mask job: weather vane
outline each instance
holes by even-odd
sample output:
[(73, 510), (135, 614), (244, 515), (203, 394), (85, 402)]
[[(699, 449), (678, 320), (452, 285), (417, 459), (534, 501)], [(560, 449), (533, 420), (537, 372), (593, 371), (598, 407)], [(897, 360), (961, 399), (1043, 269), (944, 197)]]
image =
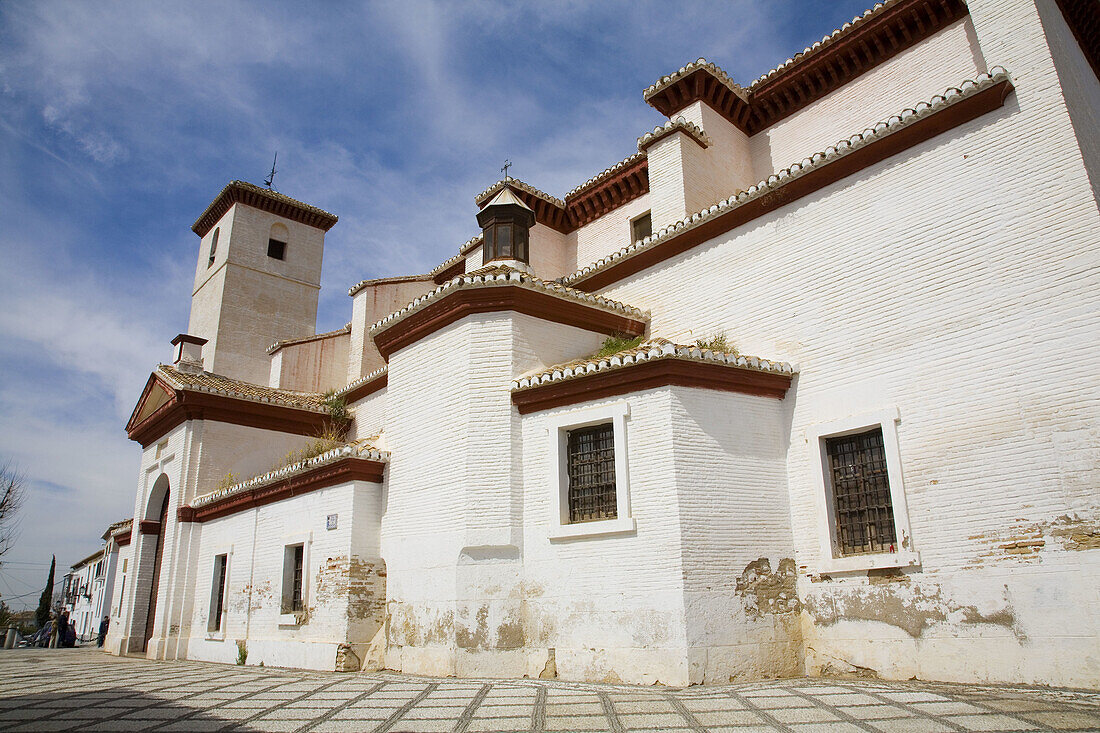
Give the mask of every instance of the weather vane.
[(273, 182), (275, 175), (277, 171), (275, 166), (277, 161), (277, 150), (273, 160), (273, 164), (270, 172), (268, 176), (264, 182), (269, 189), (273, 189)]
[(508, 179), (509, 175), (508, 174), (508, 170), (512, 165), (511, 161), (506, 159), (504, 166), (500, 169), (503, 174), (505, 179)]

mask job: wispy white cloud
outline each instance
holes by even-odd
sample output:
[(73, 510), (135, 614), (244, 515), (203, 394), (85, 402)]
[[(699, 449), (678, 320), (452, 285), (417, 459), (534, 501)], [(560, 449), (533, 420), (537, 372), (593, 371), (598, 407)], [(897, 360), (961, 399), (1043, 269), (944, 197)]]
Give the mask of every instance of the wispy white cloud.
[[(346, 288), (361, 278), (429, 270), (476, 232), (472, 196), (497, 179), (505, 157), (516, 163), (512, 173), (557, 196), (634, 151), (635, 138), (660, 119), (640, 98), (643, 87), (686, 62), (705, 55), (746, 83), (861, 10), (867, 0), (702, 3), (625, 2), (455, 3), (420, 0), (398, 3), (300, 4), (272, 1), (153, 3), (136, 0), (88, 3), (11, 0), (0, 3), (0, 246), (5, 256), (0, 283), (0, 451), (17, 457), (39, 494), (27, 514), (19, 554), (35, 560), (56, 550), (70, 563), (95, 545), (105, 523), (130, 510), (137, 451), (121, 430), (150, 368), (168, 355), (167, 339), (185, 328), (198, 241), (187, 227), (229, 178), (260, 179), (278, 149), (281, 191), (340, 214), (340, 223), (327, 236), (319, 327), (336, 327), (349, 318)], [(57, 512), (57, 492), (65, 489), (64, 512)]]

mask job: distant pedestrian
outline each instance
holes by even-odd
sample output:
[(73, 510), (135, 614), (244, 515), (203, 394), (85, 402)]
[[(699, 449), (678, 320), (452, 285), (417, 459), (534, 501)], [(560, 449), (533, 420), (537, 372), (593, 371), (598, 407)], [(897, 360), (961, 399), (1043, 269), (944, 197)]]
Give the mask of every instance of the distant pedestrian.
[(61, 629), (61, 646), (68, 648), (72, 648), (76, 646), (76, 635), (75, 624), (68, 622), (68, 614), (65, 614)]
[(98, 647), (103, 647), (109, 626), (109, 616), (103, 616), (99, 629), (96, 646)]
[(51, 615), (49, 623), (51, 629), (49, 635), (48, 648), (57, 648), (59, 644), (60, 638), (59, 622), (60, 620), (56, 612), (51, 612)]

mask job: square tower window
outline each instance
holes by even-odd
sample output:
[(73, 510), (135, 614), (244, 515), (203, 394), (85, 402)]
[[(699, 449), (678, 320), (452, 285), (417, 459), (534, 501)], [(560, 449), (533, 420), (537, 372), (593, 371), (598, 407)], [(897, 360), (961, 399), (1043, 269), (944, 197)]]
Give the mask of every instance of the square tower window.
[(286, 242), (280, 241), (276, 239), (269, 239), (267, 255), (271, 258), (281, 260), (285, 259)]
[(648, 211), (631, 221), (631, 229), (632, 243), (651, 235), (652, 231), (651, 212)]

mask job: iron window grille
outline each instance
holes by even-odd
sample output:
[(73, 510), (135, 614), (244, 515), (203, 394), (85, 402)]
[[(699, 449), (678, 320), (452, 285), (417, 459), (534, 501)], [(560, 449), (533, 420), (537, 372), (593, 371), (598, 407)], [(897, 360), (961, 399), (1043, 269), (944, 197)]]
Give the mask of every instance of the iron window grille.
[(854, 555), (896, 551), (895, 525), (887, 467), (887, 462), (881, 426), (865, 432), (826, 439), (826, 448), (833, 493), (837, 547), (841, 555)]
[(222, 619), (224, 607), (224, 598), (227, 567), (227, 555), (222, 554), (215, 557), (215, 570), (214, 574), (215, 590), (215, 601), (212, 613), (211, 625), (213, 631), (221, 631)]
[(296, 613), (303, 611), (302, 585), (303, 577), (303, 570), (304, 548), (301, 544), (294, 548), (294, 556), (293, 560), (294, 564), (291, 599), (291, 612)]
[(568, 431), (568, 504), (569, 522), (574, 523), (613, 519), (617, 518), (617, 504), (613, 425), (609, 423)]

